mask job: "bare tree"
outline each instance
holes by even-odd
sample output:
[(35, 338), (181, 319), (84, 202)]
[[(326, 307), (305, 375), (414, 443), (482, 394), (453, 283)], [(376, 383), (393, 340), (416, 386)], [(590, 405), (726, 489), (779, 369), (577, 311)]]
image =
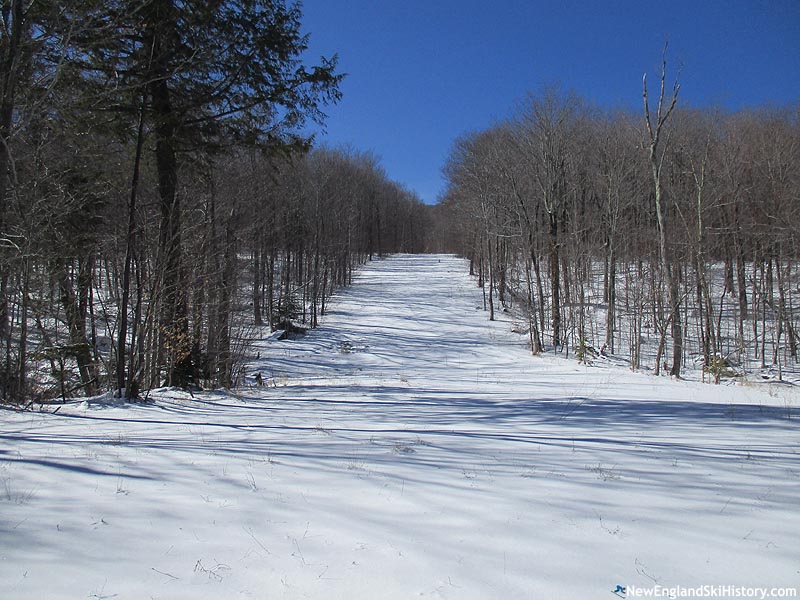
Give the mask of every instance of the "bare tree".
[(662, 137), (667, 133), (664, 128), (676, 106), (680, 84), (676, 81), (670, 98), (666, 98), (666, 45), (665, 45), (660, 78), (660, 90), (655, 118), (651, 118), (646, 72), (643, 78), (643, 95), (645, 123), (648, 137), (647, 142), (648, 159), (651, 167), (658, 237), (661, 272), (665, 280), (668, 296), (670, 326), (673, 343), (673, 354), (670, 375), (680, 377), (683, 354), (683, 336), (680, 311), (681, 297), (679, 282), (679, 270), (673, 263), (667, 239), (667, 208), (662, 183), (662, 170), (669, 139)]

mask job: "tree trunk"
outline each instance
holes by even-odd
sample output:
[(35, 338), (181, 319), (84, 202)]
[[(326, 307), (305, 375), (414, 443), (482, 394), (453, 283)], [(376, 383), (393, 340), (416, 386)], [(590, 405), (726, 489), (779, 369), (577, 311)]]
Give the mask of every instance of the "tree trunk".
[(262, 235), (260, 227), (256, 227), (253, 238), (253, 279), (252, 296), (254, 319), (254, 326), (263, 326), (262, 303), (262, 291), (263, 269), (264, 271), (262, 248), (263, 245), (261, 239)]
[(551, 293), (552, 303), (551, 307), (552, 329), (552, 337), (554, 348), (558, 348), (561, 343), (561, 323), (562, 319), (561, 310), (560, 287), (560, 266), (558, 236), (558, 223), (556, 215), (550, 212), (549, 219), (550, 263), (549, 261), (551, 284)]
[[(86, 314), (81, 308), (79, 297), (83, 293), (80, 289), (77, 296), (73, 284), (68, 272), (67, 267), (63, 261), (59, 261), (56, 267), (55, 278), (59, 287), (59, 298), (65, 313), (69, 335), (70, 344), (65, 352), (74, 356), (77, 362), (82, 385), (86, 391), (87, 395), (94, 395), (98, 389), (96, 373), (92, 358), (91, 346), (88, 340), (86, 330)], [(81, 289), (85, 285), (86, 275), (80, 272), (79, 279)], [(88, 267), (81, 266), (81, 272)]]
[(494, 309), (493, 292), (495, 284), (494, 269), (494, 265), (492, 253), (492, 245), (491, 240), (487, 234), (487, 249), (488, 253), (487, 260), (489, 277), (488, 294), (489, 317), (490, 321), (494, 321), (495, 316), (494, 313)]
[(117, 387), (121, 397), (122, 389), (126, 390), (125, 397), (130, 398), (130, 378), (126, 376), (126, 351), (128, 328), (128, 312), (131, 283), (131, 268), (133, 257), (133, 248), (136, 231), (136, 225), (137, 195), (144, 138), (144, 125), (147, 95), (143, 92), (137, 134), (136, 149), (130, 191), (128, 214), (128, 222), (122, 286), (122, 297), (119, 312), (119, 330), (117, 344)]
[(149, 82), (148, 86), (155, 139), (155, 158), (160, 204), (160, 219), (158, 259), (160, 290), (160, 309), (158, 317), (159, 352), (166, 364), (165, 384), (187, 387), (193, 377), (191, 345), (185, 283), (183, 279), (181, 235), (181, 211), (180, 198), (177, 193), (178, 165), (175, 146), (180, 118), (173, 109), (171, 92), (168, 83), (173, 71), (175, 32), (177, 25), (176, 9), (171, 0), (154, 0), (143, 9), (145, 47), (152, 49), (147, 64), (141, 66)]
[(605, 343), (609, 352), (613, 354), (615, 350), (614, 339), (615, 323), (616, 315), (615, 311), (616, 299), (616, 258), (614, 250), (613, 240), (609, 240), (609, 250), (607, 260), (608, 264), (607, 275), (607, 284), (606, 299), (607, 303), (606, 320), (606, 338)]
[(745, 261), (744, 254), (740, 246), (737, 251), (736, 264), (736, 271), (738, 287), (739, 317), (739, 328), (740, 338), (744, 340), (744, 324), (748, 317), (747, 284), (745, 270)]
[(525, 264), (525, 270), (527, 290), (527, 305), (529, 336), (529, 340), (532, 354), (537, 355), (541, 353), (543, 348), (539, 331), (537, 325), (537, 317), (535, 313), (535, 307), (533, 283), (532, 268), (532, 262), (529, 257)]
[(231, 320), (232, 302), (235, 289), (236, 257), (236, 238), (233, 228), (233, 215), (231, 215), (226, 225), (225, 236), (224, 265), (222, 271), (220, 290), (220, 300), (217, 315), (218, 343), (217, 364), (217, 378), (220, 385), (229, 389), (233, 384), (233, 357), (231, 347)]
[[(10, 172), (12, 168), (10, 150), (10, 141), (18, 80), (23, 35), (26, 30), (24, 0), (12, 0), (4, 3), (3, 9), (6, 25), (10, 19), (10, 28), (0, 39), (0, 82), (2, 86), (0, 100), (0, 239), (6, 234), (6, 215), (8, 211), (8, 196), (10, 188)], [(0, 361), (0, 388), (5, 399), (7, 385), (11, 385), (11, 313), (9, 299), (10, 266), (7, 261), (7, 257), (0, 257), (0, 351), (5, 353), (4, 359)]]
[(666, 285), (671, 323), (671, 335), (673, 339), (673, 359), (670, 374), (675, 377), (680, 377), (683, 348), (683, 338), (680, 314), (680, 306), (681, 302), (678, 276), (674, 271), (666, 236), (666, 209), (662, 190), (661, 171), (664, 154), (660, 144), (662, 129), (676, 105), (679, 87), (676, 83), (670, 105), (664, 112), (666, 65), (666, 58), (663, 59), (661, 75), (661, 90), (655, 123), (651, 122), (646, 81), (646, 75), (643, 79), (643, 92), (645, 119), (649, 136), (649, 158), (654, 186), (654, 197), (657, 226), (661, 268)]

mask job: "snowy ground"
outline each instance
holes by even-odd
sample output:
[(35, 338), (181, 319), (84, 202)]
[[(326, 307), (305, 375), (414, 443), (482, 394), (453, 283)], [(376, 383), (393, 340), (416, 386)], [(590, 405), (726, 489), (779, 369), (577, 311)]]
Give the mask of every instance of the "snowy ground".
[(153, 394), (149, 406), (118, 406), (100, 401), (62, 406), (58, 414), (0, 411), (0, 599), (111, 598), (129, 599), (326, 598), (608, 598), (617, 585), (800, 587), (800, 401), (789, 387), (714, 386), (660, 379), (615, 367), (587, 366), (553, 357), (532, 358), (507, 321), (489, 323), (462, 262), (451, 257), (401, 256), (368, 264), (352, 288), (341, 294), (321, 328), (298, 341), (262, 341), (248, 380), (260, 371), (267, 385), (196, 396), (166, 389)]

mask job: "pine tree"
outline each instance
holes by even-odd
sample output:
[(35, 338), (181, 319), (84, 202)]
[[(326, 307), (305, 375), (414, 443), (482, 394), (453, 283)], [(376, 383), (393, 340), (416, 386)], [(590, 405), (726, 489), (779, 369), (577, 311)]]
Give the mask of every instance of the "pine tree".
[(301, 131), (307, 121), (323, 121), (322, 106), (338, 100), (341, 75), (336, 74), (336, 58), (322, 59), (320, 65), (309, 68), (302, 62), (309, 38), (301, 33), (301, 7), (278, 0), (150, 0), (144, 3), (124, 1), (86, 2), (67, 15), (72, 19), (93, 23), (87, 34), (72, 39), (71, 59), (84, 83), (95, 89), (94, 101), (87, 108), (97, 114), (107, 114), (120, 131), (136, 132), (137, 112), (142, 115), (153, 138), (150, 146), (157, 173), (160, 208), (160, 229), (158, 245), (160, 358), (157, 362), (167, 365), (165, 384), (187, 386), (193, 377), (182, 243), (182, 210), (178, 185), (181, 166), (209, 153), (235, 145), (257, 147), (272, 151), (307, 147), (310, 141)]

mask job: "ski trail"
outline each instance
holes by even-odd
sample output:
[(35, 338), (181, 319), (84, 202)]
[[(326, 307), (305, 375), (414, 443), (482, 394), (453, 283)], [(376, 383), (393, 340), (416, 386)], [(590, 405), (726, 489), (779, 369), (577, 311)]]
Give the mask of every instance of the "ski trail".
[[(0, 597), (18, 599), (96, 597), (194, 599), (261, 598), (606, 598), (618, 586), (797, 585), (796, 542), (799, 532), (800, 467), (795, 419), (788, 419), (786, 407), (754, 389), (679, 383), (611, 368), (590, 367), (554, 357), (532, 357), (505, 314), (491, 324), (463, 260), (447, 256), (398, 256), (365, 264), (352, 287), (337, 294), (320, 328), (294, 341), (258, 341), (259, 358), (248, 366), (248, 386), (191, 396), (178, 390), (155, 390), (150, 406), (118, 406), (100, 400), (64, 406), (57, 415), (3, 411), (0, 451)], [(263, 375), (267, 386), (251, 385), (256, 372)]]

